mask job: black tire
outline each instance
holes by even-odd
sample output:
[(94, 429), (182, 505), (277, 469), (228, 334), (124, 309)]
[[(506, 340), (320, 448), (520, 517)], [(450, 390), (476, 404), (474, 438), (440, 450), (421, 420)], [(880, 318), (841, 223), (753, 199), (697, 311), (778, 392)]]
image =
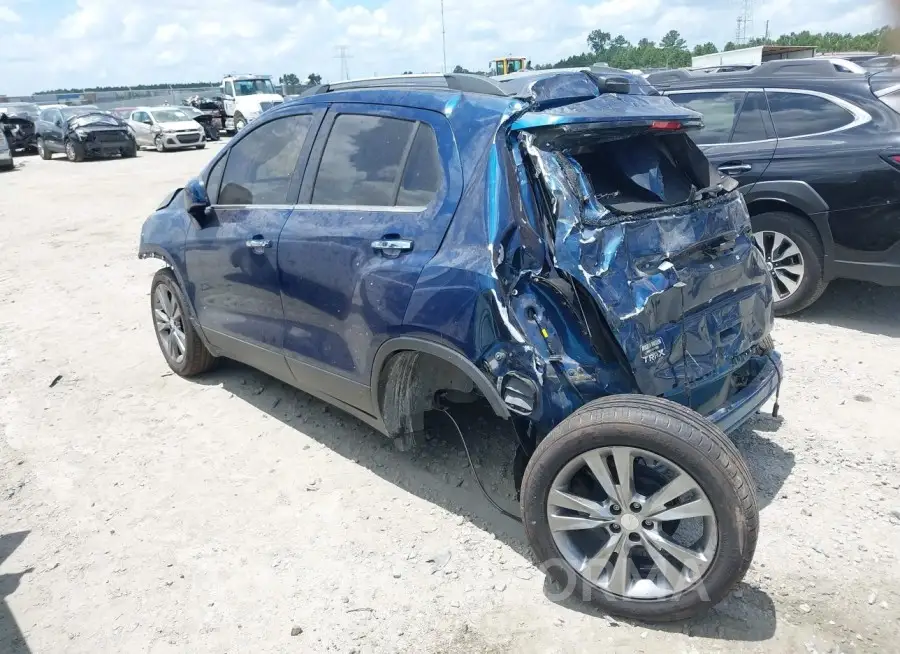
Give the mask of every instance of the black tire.
[(122, 150), (121, 154), (122, 158), (133, 158), (137, 156), (137, 147), (134, 143), (133, 145), (127, 147)]
[(47, 148), (45, 143), (42, 138), (38, 138), (37, 143), (38, 152), (40, 156), (43, 160), (51, 160), (53, 153)]
[(205, 148), (206, 147), (206, 143), (202, 143), (198, 145), (197, 144), (196, 149), (200, 150)]
[(236, 114), (234, 118), (234, 133), (236, 134), (238, 133), (247, 126), (247, 120), (240, 114)]
[(71, 162), (79, 162), (84, 161), (85, 155), (83, 146), (78, 142), (70, 140), (66, 140), (65, 145), (65, 152), (67, 159)]
[[(660, 398), (636, 395), (621, 395), (602, 398), (585, 405), (562, 422), (539, 444), (526, 469), (522, 484), (521, 505), (524, 527), (529, 543), (545, 571), (559, 587), (572, 591), (572, 597), (587, 600), (609, 613), (638, 620), (664, 622), (686, 619), (699, 614), (721, 601), (746, 572), (754, 555), (758, 533), (758, 506), (749, 469), (735, 446), (719, 428), (695, 412), (681, 405)], [(666, 458), (694, 478), (709, 499), (717, 520), (718, 543), (710, 564), (699, 584), (663, 599), (628, 599), (610, 594), (581, 576), (566, 560), (556, 545), (548, 524), (547, 502), (552, 483), (561, 469), (576, 457), (595, 448), (617, 445), (639, 448)]]
[(801, 252), (804, 267), (803, 278), (797, 290), (783, 300), (779, 300), (775, 297), (775, 314), (780, 317), (796, 313), (810, 306), (822, 295), (828, 284), (823, 275), (824, 259), (823, 250), (819, 236), (814, 226), (806, 218), (787, 212), (768, 212), (751, 217), (751, 221), (754, 232), (769, 231), (779, 232), (793, 241)]
[[(192, 377), (208, 371), (216, 365), (217, 359), (208, 350), (188, 317), (187, 303), (173, 272), (168, 268), (163, 268), (156, 273), (151, 284), (150, 302), (151, 308), (151, 317), (160, 350), (172, 371), (182, 377)], [(179, 362), (172, 358), (164, 345), (160, 332), (156, 328), (156, 317), (154, 301), (157, 290), (162, 284), (176, 299), (182, 310), (183, 319), (181, 323), (182, 329), (185, 336), (185, 350), (183, 359)]]
[(770, 335), (772, 334), (768, 334), (759, 342), (758, 346), (760, 350), (763, 354), (767, 354), (771, 353), (775, 348), (774, 338)]

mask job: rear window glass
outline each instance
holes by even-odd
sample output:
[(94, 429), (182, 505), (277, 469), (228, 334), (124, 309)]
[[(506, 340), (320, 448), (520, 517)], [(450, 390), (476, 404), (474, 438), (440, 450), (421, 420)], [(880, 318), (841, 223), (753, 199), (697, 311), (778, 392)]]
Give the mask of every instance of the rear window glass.
[(791, 93), (779, 91), (767, 91), (769, 106), (777, 137), (784, 138), (822, 133), (841, 128), (853, 122), (853, 114), (827, 99), (817, 96), (804, 93)]
[(428, 124), (420, 123), (409, 154), (397, 198), (397, 206), (417, 206), (424, 207), (430, 204), (440, 190), (442, 177), (442, 167), (438, 152), (437, 141), (433, 129)]
[(736, 143), (750, 142), (762, 140), (769, 138), (766, 129), (766, 114), (768, 110), (765, 95), (761, 92), (752, 92), (747, 94), (731, 138), (731, 142)]
[(313, 190), (312, 204), (329, 205), (394, 206), (402, 164), (408, 149), (417, 122), (372, 115), (341, 114), (336, 118), (324, 150)]
[(880, 100), (887, 105), (896, 112), (900, 114), (900, 90), (899, 90), (889, 94), (879, 97)]
[(704, 127), (699, 131), (694, 130), (690, 134), (691, 138), (698, 144), (709, 144), (724, 143), (728, 141), (734, 127), (735, 120), (745, 97), (746, 92), (710, 92), (706, 93), (674, 93), (670, 95), (672, 101), (702, 114)]

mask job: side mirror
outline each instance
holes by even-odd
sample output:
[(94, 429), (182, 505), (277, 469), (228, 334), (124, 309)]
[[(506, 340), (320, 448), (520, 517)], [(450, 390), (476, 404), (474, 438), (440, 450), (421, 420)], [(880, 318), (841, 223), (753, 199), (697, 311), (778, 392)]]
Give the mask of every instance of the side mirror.
[(183, 188), (185, 207), (186, 211), (198, 221), (202, 222), (206, 216), (206, 211), (210, 206), (210, 202), (208, 194), (204, 184), (199, 178), (193, 178)]
[(142, 123), (147, 125), (152, 126), (152, 120), (148, 119), (145, 119), (141, 121)]
[(54, 124), (58, 127), (61, 128), (63, 127), (63, 123), (62, 123), (61, 119), (57, 119)]

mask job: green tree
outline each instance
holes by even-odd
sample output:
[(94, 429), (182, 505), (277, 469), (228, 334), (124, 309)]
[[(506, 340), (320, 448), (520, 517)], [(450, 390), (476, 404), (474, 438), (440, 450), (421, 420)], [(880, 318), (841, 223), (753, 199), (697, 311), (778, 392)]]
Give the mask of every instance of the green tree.
[(300, 86), (300, 81), (297, 75), (293, 73), (287, 73), (282, 75), (279, 79), (279, 83), (286, 86)]
[(320, 75), (313, 73), (309, 73), (307, 80), (307, 84), (311, 86), (315, 86), (320, 85), (322, 80)]
[(707, 42), (702, 44), (698, 44), (693, 48), (692, 53), (693, 56), (700, 56), (708, 54), (714, 54), (718, 52), (718, 50), (715, 44), (711, 42)]
[(599, 29), (595, 29), (588, 34), (587, 41), (592, 52), (596, 55), (601, 55), (605, 53), (610, 41), (611, 37), (610, 33), (603, 31)]
[(666, 33), (660, 42), (660, 46), (663, 48), (669, 48), (679, 50), (686, 50), (687, 46), (686, 42), (677, 30), (671, 30)]

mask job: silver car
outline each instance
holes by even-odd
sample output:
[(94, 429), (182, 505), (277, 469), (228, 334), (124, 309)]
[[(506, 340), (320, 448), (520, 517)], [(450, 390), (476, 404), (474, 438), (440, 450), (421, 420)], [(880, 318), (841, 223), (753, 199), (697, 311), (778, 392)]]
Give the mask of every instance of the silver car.
[(127, 121), (134, 134), (139, 147), (155, 147), (160, 153), (169, 150), (194, 148), (201, 149), (206, 145), (203, 127), (178, 107), (167, 107), (144, 107), (133, 109)]

